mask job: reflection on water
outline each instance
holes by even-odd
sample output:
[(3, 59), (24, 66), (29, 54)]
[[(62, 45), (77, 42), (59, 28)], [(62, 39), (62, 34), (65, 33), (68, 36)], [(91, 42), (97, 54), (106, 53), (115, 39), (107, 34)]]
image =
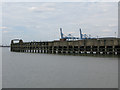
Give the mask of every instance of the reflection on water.
[(112, 54), (87, 54), (89, 53), (85, 54), (84, 53), (78, 54), (70, 54), (66, 53), (64, 54), (60, 53), (62, 54), (58, 54), (56, 55), (61, 55), (74, 56), (83, 56), (88, 57), (86, 56), (90, 57), (94, 57), (105, 58), (118, 58), (118, 57), (117, 53), (116, 55)]
[(4, 48), (3, 51), (3, 88), (117, 88), (118, 86), (118, 61), (117, 57), (111, 56), (113, 57), (105, 56), (88, 56), (82, 55), (84, 56), (65, 55), (50, 54), (30, 53), (22, 53), (10, 52), (8, 48)]

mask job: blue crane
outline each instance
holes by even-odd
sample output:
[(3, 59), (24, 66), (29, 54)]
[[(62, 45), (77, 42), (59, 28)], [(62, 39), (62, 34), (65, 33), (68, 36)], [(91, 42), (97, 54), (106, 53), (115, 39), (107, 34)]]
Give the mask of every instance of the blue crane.
[(63, 37), (62, 28), (60, 28), (61, 39), (65, 38)]
[(90, 39), (94, 39), (90, 37), (92, 36), (91, 35), (83, 34), (82, 35), (82, 31), (80, 27), (80, 37), (75, 37), (70, 34), (67, 35), (69, 36), (64, 35), (62, 31), (62, 28), (60, 28), (61, 39), (65, 39), (70, 40), (70, 39), (75, 40), (81, 40)]
[(73, 39), (79, 39), (79, 37), (75, 37), (70, 34), (67, 35), (69, 36), (64, 35), (62, 31), (62, 28), (60, 28), (61, 39), (69, 39), (67, 40), (71, 39), (75, 40)]
[(83, 39), (92, 39), (90, 34), (89, 36), (86, 34), (82, 34), (82, 31), (80, 27), (80, 37), (81, 41)]

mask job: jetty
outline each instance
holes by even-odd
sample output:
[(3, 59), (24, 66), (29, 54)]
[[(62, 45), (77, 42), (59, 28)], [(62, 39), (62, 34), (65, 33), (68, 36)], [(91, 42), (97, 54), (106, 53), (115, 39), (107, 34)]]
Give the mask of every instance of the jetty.
[(36, 42), (25, 42), (21, 39), (17, 39), (18, 42), (17, 43), (13, 41), (17, 41), (15, 40), (11, 40), (11, 45), (10, 47), (12, 52), (16, 52), (33, 53), (50, 53), (55, 54), (59, 53), (66, 54), (64, 53), (81, 54), (83, 53), (88, 54), (112, 54), (119, 55), (120, 53), (120, 38), (97, 38), (93, 39), (89, 39), (77, 40), (70, 41), (63, 39), (54, 41), (50, 41)]

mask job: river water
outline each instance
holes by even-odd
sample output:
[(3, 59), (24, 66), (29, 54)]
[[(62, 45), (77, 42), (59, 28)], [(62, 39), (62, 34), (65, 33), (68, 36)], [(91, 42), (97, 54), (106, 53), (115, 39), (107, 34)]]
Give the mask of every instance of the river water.
[(118, 86), (118, 58), (116, 57), (108, 57), (102, 56), (104, 57), (83, 56), (63, 55), (48, 54), (22, 53), (10, 52), (9, 48), (3, 48), (2, 53), (2, 87), (5, 88), (117, 88)]

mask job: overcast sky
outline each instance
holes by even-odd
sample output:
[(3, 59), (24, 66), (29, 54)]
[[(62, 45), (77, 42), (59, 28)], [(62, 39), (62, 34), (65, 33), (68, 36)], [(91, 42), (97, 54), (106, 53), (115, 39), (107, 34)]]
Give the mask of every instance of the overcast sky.
[(9, 44), (11, 39), (18, 38), (20, 38), (24, 40), (25, 41), (34, 41), (32, 40), (41, 41), (56, 40), (60, 38), (60, 34), (59, 29), (61, 26), (63, 29), (64, 34), (67, 35), (70, 33), (74, 36), (79, 36), (79, 28), (81, 28), (83, 32), (83, 33), (90, 34), (94, 37), (98, 36), (101, 37), (108, 37), (115, 36), (115, 32), (119, 31), (118, 30), (118, 3), (116, 2), (70, 2), (71, 3), (66, 2), (60, 3), (62, 2), (52, 3), (54, 2), (49, 3), (35, 2), (36, 3), (24, 2), (6, 2), (8, 3), (3, 3), (2, 18), (2, 27), (1, 27), (3, 31), (3, 44)]

